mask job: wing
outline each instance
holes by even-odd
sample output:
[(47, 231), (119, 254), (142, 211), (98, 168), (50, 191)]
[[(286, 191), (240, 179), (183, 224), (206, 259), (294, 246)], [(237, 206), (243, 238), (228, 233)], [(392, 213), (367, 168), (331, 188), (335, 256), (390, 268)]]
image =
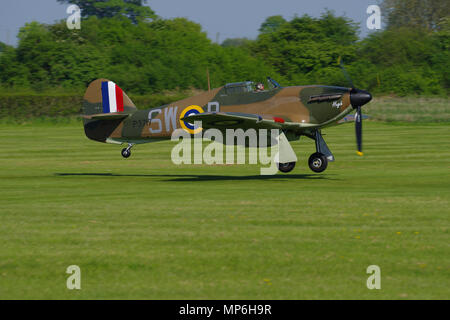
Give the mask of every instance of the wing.
[(211, 128), (222, 129), (236, 129), (240, 128), (245, 130), (250, 128), (257, 129), (276, 129), (293, 131), (298, 132), (308, 128), (316, 127), (318, 125), (310, 124), (304, 124), (292, 122), (287, 122), (282, 118), (278, 117), (264, 118), (261, 116), (256, 114), (252, 114), (228, 112), (207, 112), (182, 118), (181, 120), (191, 123), (195, 121), (202, 121), (202, 128), (207, 129)]

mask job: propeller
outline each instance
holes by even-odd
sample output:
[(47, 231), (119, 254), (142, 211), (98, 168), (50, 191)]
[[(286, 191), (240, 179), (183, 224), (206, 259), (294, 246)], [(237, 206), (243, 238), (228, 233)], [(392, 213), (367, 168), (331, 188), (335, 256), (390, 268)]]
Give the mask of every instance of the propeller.
[(345, 68), (342, 60), (340, 56), (338, 59), (338, 63), (342, 70), (345, 77), (349, 83), (351, 88), (354, 89), (355, 89), (353, 82), (351, 78), (347, 72)]
[(355, 116), (355, 130), (357, 145), (357, 153), (360, 157), (361, 156), (363, 155), (362, 150), (362, 121), (361, 106), (358, 106), (357, 109)]
[(353, 82), (351, 78), (347, 72), (341, 59), (339, 56), (338, 62), (345, 76), (351, 87), (350, 96), (350, 101), (353, 108), (356, 109), (355, 120), (355, 133), (356, 137), (357, 149), (356, 153), (360, 156), (364, 155), (363, 154), (362, 149), (362, 112), (361, 107), (367, 103), (372, 99), (372, 95), (369, 92), (355, 88)]

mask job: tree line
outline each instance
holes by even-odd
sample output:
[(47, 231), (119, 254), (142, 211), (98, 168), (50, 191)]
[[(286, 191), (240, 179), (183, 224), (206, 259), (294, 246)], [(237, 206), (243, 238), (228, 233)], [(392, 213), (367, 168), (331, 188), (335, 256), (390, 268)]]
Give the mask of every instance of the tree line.
[[(448, 95), (450, 84), (450, 20), (448, 12), (448, 1), (434, 0), (409, 1), (403, 0), (385, 0), (383, 4), (387, 15), (387, 28), (373, 33), (364, 39), (358, 39), (358, 24), (345, 17), (340, 17), (329, 11), (316, 18), (305, 15), (287, 20), (280, 16), (270, 17), (261, 25), (257, 39), (227, 39), (221, 44), (213, 43), (199, 25), (184, 18), (166, 19), (159, 18), (142, 0), (73, 0), (69, 2), (79, 5), (83, 14), (81, 30), (69, 30), (64, 21), (48, 25), (35, 22), (29, 23), (20, 29), (17, 48), (0, 43), (0, 88), (27, 89), (42, 91), (59, 88), (81, 92), (92, 79), (103, 77), (113, 80), (129, 93), (148, 94), (167, 91), (180, 91), (191, 88), (207, 89), (206, 70), (209, 70), (212, 88), (230, 82), (250, 80), (261, 81), (270, 76), (278, 80), (283, 86), (292, 85), (323, 84), (349, 86), (337, 63), (341, 56), (356, 86), (381, 94), (409, 94)], [(410, 12), (424, 13), (420, 19), (410, 16)]]

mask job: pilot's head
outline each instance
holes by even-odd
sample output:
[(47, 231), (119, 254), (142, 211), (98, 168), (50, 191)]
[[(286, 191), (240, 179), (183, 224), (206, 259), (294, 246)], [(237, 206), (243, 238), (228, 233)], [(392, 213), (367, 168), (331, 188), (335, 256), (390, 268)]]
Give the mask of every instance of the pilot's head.
[(257, 83), (256, 87), (256, 91), (263, 91), (264, 89), (264, 85), (261, 83)]

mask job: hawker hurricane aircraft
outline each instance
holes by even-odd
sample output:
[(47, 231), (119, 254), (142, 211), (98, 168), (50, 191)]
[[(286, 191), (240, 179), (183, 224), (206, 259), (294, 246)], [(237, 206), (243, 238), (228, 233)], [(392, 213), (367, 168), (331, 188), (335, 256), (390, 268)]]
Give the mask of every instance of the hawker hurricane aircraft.
[[(329, 161), (334, 161), (334, 157), (324, 140), (321, 133), (322, 128), (355, 121), (357, 148), (357, 153), (362, 156), (362, 120), (361, 107), (373, 98), (369, 92), (354, 88), (316, 85), (283, 87), (269, 77), (268, 82), (269, 87), (265, 90), (261, 83), (245, 82), (227, 84), (192, 97), (178, 101), (160, 107), (139, 111), (122, 89), (113, 82), (106, 79), (99, 79), (92, 82), (85, 93), (83, 105), (84, 128), (87, 137), (95, 141), (119, 144), (128, 143), (127, 147), (122, 150), (122, 157), (129, 158), (133, 145), (170, 139), (173, 131), (181, 128), (192, 134), (204, 129), (215, 128), (222, 131), (229, 129), (279, 129), (289, 141), (298, 140), (302, 135), (315, 140), (316, 152), (309, 157), (308, 163), (311, 170), (319, 173), (326, 169)], [(290, 172), (295, 166), (295, 162), (277, 163), (280, 172)], [(201, 121), (201, 129), (193, 125), (194, 121)], [(355, 108), (356, 112), (354, 117), (349, 115)]]

